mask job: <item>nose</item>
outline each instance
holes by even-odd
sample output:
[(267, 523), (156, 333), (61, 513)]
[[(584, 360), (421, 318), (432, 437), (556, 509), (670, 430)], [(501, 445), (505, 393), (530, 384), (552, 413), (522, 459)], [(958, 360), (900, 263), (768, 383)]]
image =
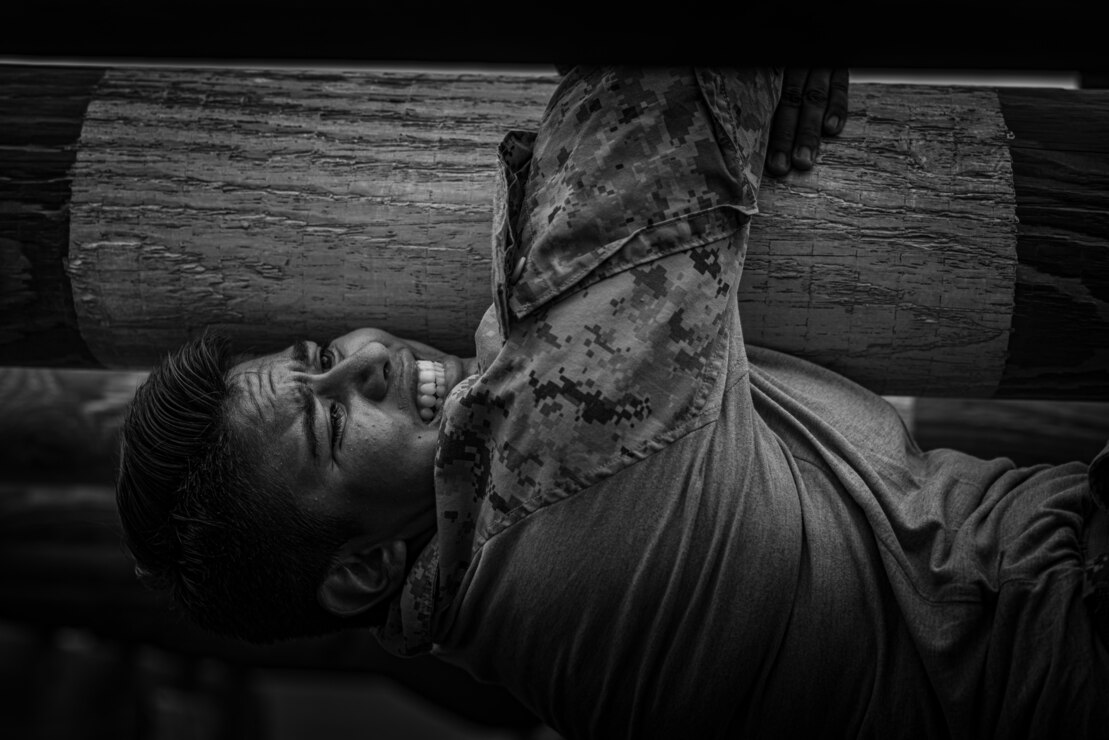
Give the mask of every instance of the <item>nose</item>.
[(360, 348), (355, 352), (343, 358), (334, 366), (314, 379), (317, 393), (346, 402), (352, 395), (358, 395), (373, 401), (380, 401), (385, 398), (388, 388), (388, 379), (390, 356), (386, 347), (379, 343), (370, 343)]

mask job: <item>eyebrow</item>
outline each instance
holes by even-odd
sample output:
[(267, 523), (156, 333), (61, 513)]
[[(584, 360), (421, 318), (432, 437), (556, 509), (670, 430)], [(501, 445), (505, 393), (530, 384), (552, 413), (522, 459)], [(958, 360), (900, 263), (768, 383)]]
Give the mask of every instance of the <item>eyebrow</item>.
[(310, 354), (307, 340), (302, 339), (293, 344), (292, 359), (304, 366), (308, 366), (310, 361)]
[[(302, 409), (302, 423), (304, 434), (307, 439), (310, 453), (314, 461), (319, 462), (319, 441), (316, 433), (314, 421), (315, 417), (315, 399), (304, 378), (299, 378), (297, 384), (297, 391), (300, 397)], [(302, 339), (293, 344), (292, 359), (304, 366), (309, 366), (309, 353), (308, 342)]]

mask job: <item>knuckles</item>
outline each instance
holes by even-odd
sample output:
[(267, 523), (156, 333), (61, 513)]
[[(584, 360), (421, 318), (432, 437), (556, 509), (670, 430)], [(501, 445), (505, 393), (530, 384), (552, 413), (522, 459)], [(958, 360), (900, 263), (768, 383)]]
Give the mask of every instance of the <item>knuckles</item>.
[(801, 87), (787, 86), (782, 89), (778, 106), (800, 107), (804, 101), (806, 93)]
[(804, 99), (805, 103), (816, 106), (823, 107), (827, 105), (828, 99), (828, 95), (826, 90), (819, 88), (807, 88), (804, 93)]

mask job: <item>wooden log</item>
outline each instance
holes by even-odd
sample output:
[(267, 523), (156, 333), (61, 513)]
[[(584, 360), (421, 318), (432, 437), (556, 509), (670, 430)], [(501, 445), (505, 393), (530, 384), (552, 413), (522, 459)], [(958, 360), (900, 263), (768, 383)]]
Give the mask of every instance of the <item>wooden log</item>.
[(6, 367), (0, 369), (0, 466), (6, 482), (114, 484), (119, 432), (127, 405), (146, 373), (139, 371), (109, 371), (89, 369)]
[[(360, 325), (377, 325), (463, 354), (472, 350), (472, 330), (489, 301), (488, 245), (494, 147), (507, 128), (533, 128), (556, 82), (553, 76), (445, 75), (404, 73), (132, 68), (108, 70), (89, 85), (70, 171), (69, 247), (33, 261), (38, 248), (22, 236), (0, 244), (20, 283), (69, 281), (70, 302), (29, 301), (5, 288), (3, 300), (16, 308), (0, 319), (0, 364), (77, 364), (89, 357), (108, 367), (143, 367), (205, 325), (218, 327), (260, 352), (276, 348), (301, 335), (321, 339)], [(1109, 381), (1109, 218), (1109, 93), (856, 84), (852, 91), (852, 115), (841, 138), (827, 142), (815, 171), (765, 183), (743, 278), (741, 310), (747, 339), (817, 361), (885, 395), (1106, 399)], [(50, 310), (55, 323), (69, 327), (69, 345), (47, 347), (26, 327)]]
[(76, 156), (76, 146), (92, 89), (103, 74), (101, 70), (80, 68), (0, 66), (0, 348), (0, 364), (98, 365), (81, 337), (74, 308), (71, 288), (64, 268), (69, 246), (70, 173)]
[(1002, 457), (1011, 458), (1019, 467), (1045, 463), (1060, 464), (1072, 461), (1089, 462), (1109, 441), (1109, 405), (1103, 403), (1018, 400), (917, 398), (912, 405), (912, 432), (921, 449), (952, 448), (983, 459)]

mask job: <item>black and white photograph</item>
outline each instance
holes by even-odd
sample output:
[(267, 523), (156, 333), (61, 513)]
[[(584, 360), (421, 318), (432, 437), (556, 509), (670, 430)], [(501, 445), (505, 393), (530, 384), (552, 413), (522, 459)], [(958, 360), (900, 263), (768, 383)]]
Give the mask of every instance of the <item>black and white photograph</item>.
[(806, 14), (778, 8), (640, 10), (610, 18), (553, 7), (496, 14), (241, 2), (214, 7), (92, 3), (78, 10), (18, 3), (0, 37), (0, 738), (39, 740), (643, 740), (762, 738), (1109, 738), (1109, 64), (1091, 17), (1019, 3), (969, 13), (947, 2), (893, 16), (881, 6)]

